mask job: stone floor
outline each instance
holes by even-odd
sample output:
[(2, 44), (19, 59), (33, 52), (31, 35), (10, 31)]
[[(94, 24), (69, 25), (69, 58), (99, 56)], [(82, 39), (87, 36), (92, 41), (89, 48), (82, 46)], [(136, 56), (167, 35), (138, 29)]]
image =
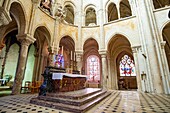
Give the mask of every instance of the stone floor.
[[(111, 95), (88, 111), (86, 113), (132, 113), (170, 113), (170, 95), (155, 94), (145, 93), (140, 93), (136, 91), (112, 91), (112, 93)], [(23, 94), (19, 95), (11, 96), (0, 97), (0, 113), (69, 113), (64, 111), (63, 111), (45, 107), (37, 106), (39, 105), (30, 104), (29, 102), (32, 97), (36, 97), (38, 95), (36, 94)]]

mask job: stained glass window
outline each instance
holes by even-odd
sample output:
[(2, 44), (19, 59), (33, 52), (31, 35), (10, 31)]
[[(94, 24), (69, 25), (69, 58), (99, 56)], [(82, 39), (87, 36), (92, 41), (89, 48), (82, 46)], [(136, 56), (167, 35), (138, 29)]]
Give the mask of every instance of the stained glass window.
[(63, 67), (64, 65), (64, 60), (63, 55), (59, 54), (56, 54), (54, 58), (54, 65), (57, 67)]
[(97, 56), (93, 55), (92, 55), (88, 57), (87, 60), (87, 74), (89, 77), (88, 76), (88, 81), (91, 81), (96, 82), (100, 81), (100, 67), (99, 58)]
[(135, 69), (134, 61), (131, 59), (132, 58), (127, 55), (124, 55), (121, 59), (119, 68), (120, 70), (120, 76), (136, 76)]

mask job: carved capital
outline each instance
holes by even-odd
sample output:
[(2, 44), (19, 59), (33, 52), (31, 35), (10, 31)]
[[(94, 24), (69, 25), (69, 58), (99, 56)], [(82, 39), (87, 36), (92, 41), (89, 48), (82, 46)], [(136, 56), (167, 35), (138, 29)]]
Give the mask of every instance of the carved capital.
[(165, 45), (166, 45), (166, 41), (162, 41), (160, 44), (161, 44), (161, 49), (164, 49)]
[(99, 54), (100, 54), (102, 58), (106, 58), (107, 56), (107, 50), (99, 50)]
[(36, 41), (36, 39), (27, 34), (22, 34), (24, 35), (17, 35), (17, 40), (21, 42), (21, 45), (27, 45), (28, 46)]
[(132, 46), (132, 52), (134, 53), (138, 53), (136, 52), (142, 51), (141, 48), (141, 46)]

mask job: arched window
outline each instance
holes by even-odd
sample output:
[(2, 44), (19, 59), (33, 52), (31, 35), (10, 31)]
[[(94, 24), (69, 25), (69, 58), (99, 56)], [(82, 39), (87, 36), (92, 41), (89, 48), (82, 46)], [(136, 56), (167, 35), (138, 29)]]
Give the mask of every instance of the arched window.
[(118, 19), (118, 14), (116, 6), (114, 3), (110, 3), (112, 4), (109, 4), (108, 9), (108, 22), (113, 21)]
[(88, 26), (96, 25), (96, 13), (95, 9), (91, 8), (88, 8), (86, 12), (86, 20), (85, 25)]
[(128, 0), (122, 0), (120, 3), (120, 18), (124, 18), (127, 17), (132, 16), (131, 8), (129, 3)]
[(99, 58), (97, 56), (93, 55), (92, 55), (88, 57), (87, 60), (87, 69), (88, 81), (95, 82), (99, 82), (100, 80), (100, 65)]
[(170, 0), (153, 0), (154, 8), (156, 9), (161, 8), (167, 6), (169, 6), (170, 4)]
[(71, 24), (74, 24), (74, 10), (72, 6), (71, 5), (67, 5), (66, 4), (65, 9), (67, 13), (66, 14), (65, 21)]
[(135, 69), (134, 61), (131, 59), (132, 58), (127, 55), (125, 55), (121, 58), (119, 67), (120, 71), (120, 76), (136, 76)]

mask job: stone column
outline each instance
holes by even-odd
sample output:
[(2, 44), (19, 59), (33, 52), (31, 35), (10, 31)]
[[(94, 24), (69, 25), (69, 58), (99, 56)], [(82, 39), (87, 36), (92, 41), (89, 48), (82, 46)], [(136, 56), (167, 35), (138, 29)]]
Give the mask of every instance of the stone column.
[(106, 56), (107, 58), (106, 53), (107, 52), (100, 52), (102, 64), (102, 68), (101, 66), (102, 70), (102, 74), (101, 78), (102, 76), (101, 81), (101, 85), (103, 89), (107, 89), (107, 80), (108, 72), (107, 61)]
[(39, 72), (37, 79), (39, 82), (41, 79), (41, 74), (42, 74), (44, 70), (43, 71), (44, 65), (43, 66), (44, 61), (43, 63), (45, 57), (42, 53), (40, 57), (42, 57), (40, 59)]
[(141, 80), (140, 73), (139, 62), (138, 55), (138, 51), (140, 47), (141, 46), (136, 46), (138, 47), (132, 47), (132, 50), (135, 64), (136, 71), (136, 75), (137, 83), (138, 91), (142, 91), (141, 88)]
[(99, 23), (100, 27), (100, 47), (101, 49), (105, 49), (105, 43), (104, 30), (104, 25), (103, 27), (104, 22), (104, 18), (103, 11), (104, 13), (103, 8), (103, 0), (100, 0), (100, 7), (99, 5), (100, 8), (98, 12), (99, 16), (98, 20), (99, 19), (100, 19)]
[(35, 77), (33, 80), (36, 81), (38, 81), (41, 76), (42, 72), (42, 62), (41, 64), (42, 60), (42, 54), (40, 53), (39, 52), (37, 56), (36, 69), (37, 67)]
[(78, 28), (78, 35), (77, 39), (76, 44), (77, 47), (75, 47), (77, 52), (77, 50), (83, 50), (82, 44), (83, 46), (82, 41), (82, 7), (83, 9), (82, 4), (83, 4), (82, 0), (78, 0), (80, 1), (77, 3), (79, 3), (78, 8), (77, 17), (78, 15), (77, 20), (78, 24), (77, 22)]
[(33, 76), (32, 80), (36, 80), (36, 77), (38, 73), (38, 56), (39, 56), (37, 52), (35, 53), (34, 54), (35, 59), (34, 66)]
[(110, 57), (107, 58), (108, 62), (108, 73), (107, 84), (107, 88), (110, 89), (111, 89), (111, 81), (112, 83), (111, 78), (112, 78), (111, 73), (111, 61)]
[(150, 18), (153, 16), (150, 14), (150, 10), (148, 10), (149, 4), (146, 4), (149, 2), (145, 0), (138, 0), (137, 3), (137, 17), (139, 26), (139, 31), (141, 34), (140, 39), (141, 37), (141, 42), (144, 49), (144, 53), (146, 57), (147, 64), (148, 76), (152, 77), (151, 78), (151, 85), (153, 81), (153, 86), (150, 87), (153, 87), (151, 92), (159, 93), (163, 93), (164, 92), (163, 90), (162, 75), (162, 71), (160, 63), (161, 62), (160, 57), (158, 53), (158, 46), (156, 40), (157, 40), (156, 38), (155, 31), (154, 33), (155, 28), (152, 21), (150, 21), (154, 18)]
[(21, 42), (20, 57), (19, 55), (18, 65), (16, 73), (14, 82), (12, 92), (13, 95), (18, 94), (20, 94), (21, 86), (22, 86), (22, 82), (24, 78), (24, 74), (25, 70), (27, 57), (28, 51), (28, 49), (29, 45), (35, 41), (35, 39), (30, 36), (26, 34), (25, 35), (19, 36), (17, 36), (17, 39)]
[(165, 57), (167, 57), (165, 51), (165, 49), (166, 41), (162, 41), (161, 44), (161, 48), (162, 50), (161, 55), (163, 59), (163, 64), (165, 72), (164, 70), (165, 75), (164, 73), (163, 78), (164, 83), (163, 81), (164, 84), (165, 89), (164, 87), (165, 90), (165, 94), (170, 94), (170, 74), (168, 66), (167, 58)]
[(120, 5), (118, 4), (116, 4), (117, 11), (118, 15), (118, 19), (122, 18), (120, 16)]
[(77, 66), (77, 70), (81, 72), (80, 73), (83, 73), (81, 71), (82, 67), (82, 57), (83, 53), (82, 52), (80, 53), (76, 52), (76, 56)]
[(34, 29), (33, 28), (36, 18), (35, 20), (36, 15), (35, 15), (38, 8), (40, 4), (40, 0), (32, 0), (33, 5), (31, 14), (31, 18), (29, 22), (29, 24), (28, 33), (33, 36), (35, 35), (31, 33), (35, 33), (33, 31)]

